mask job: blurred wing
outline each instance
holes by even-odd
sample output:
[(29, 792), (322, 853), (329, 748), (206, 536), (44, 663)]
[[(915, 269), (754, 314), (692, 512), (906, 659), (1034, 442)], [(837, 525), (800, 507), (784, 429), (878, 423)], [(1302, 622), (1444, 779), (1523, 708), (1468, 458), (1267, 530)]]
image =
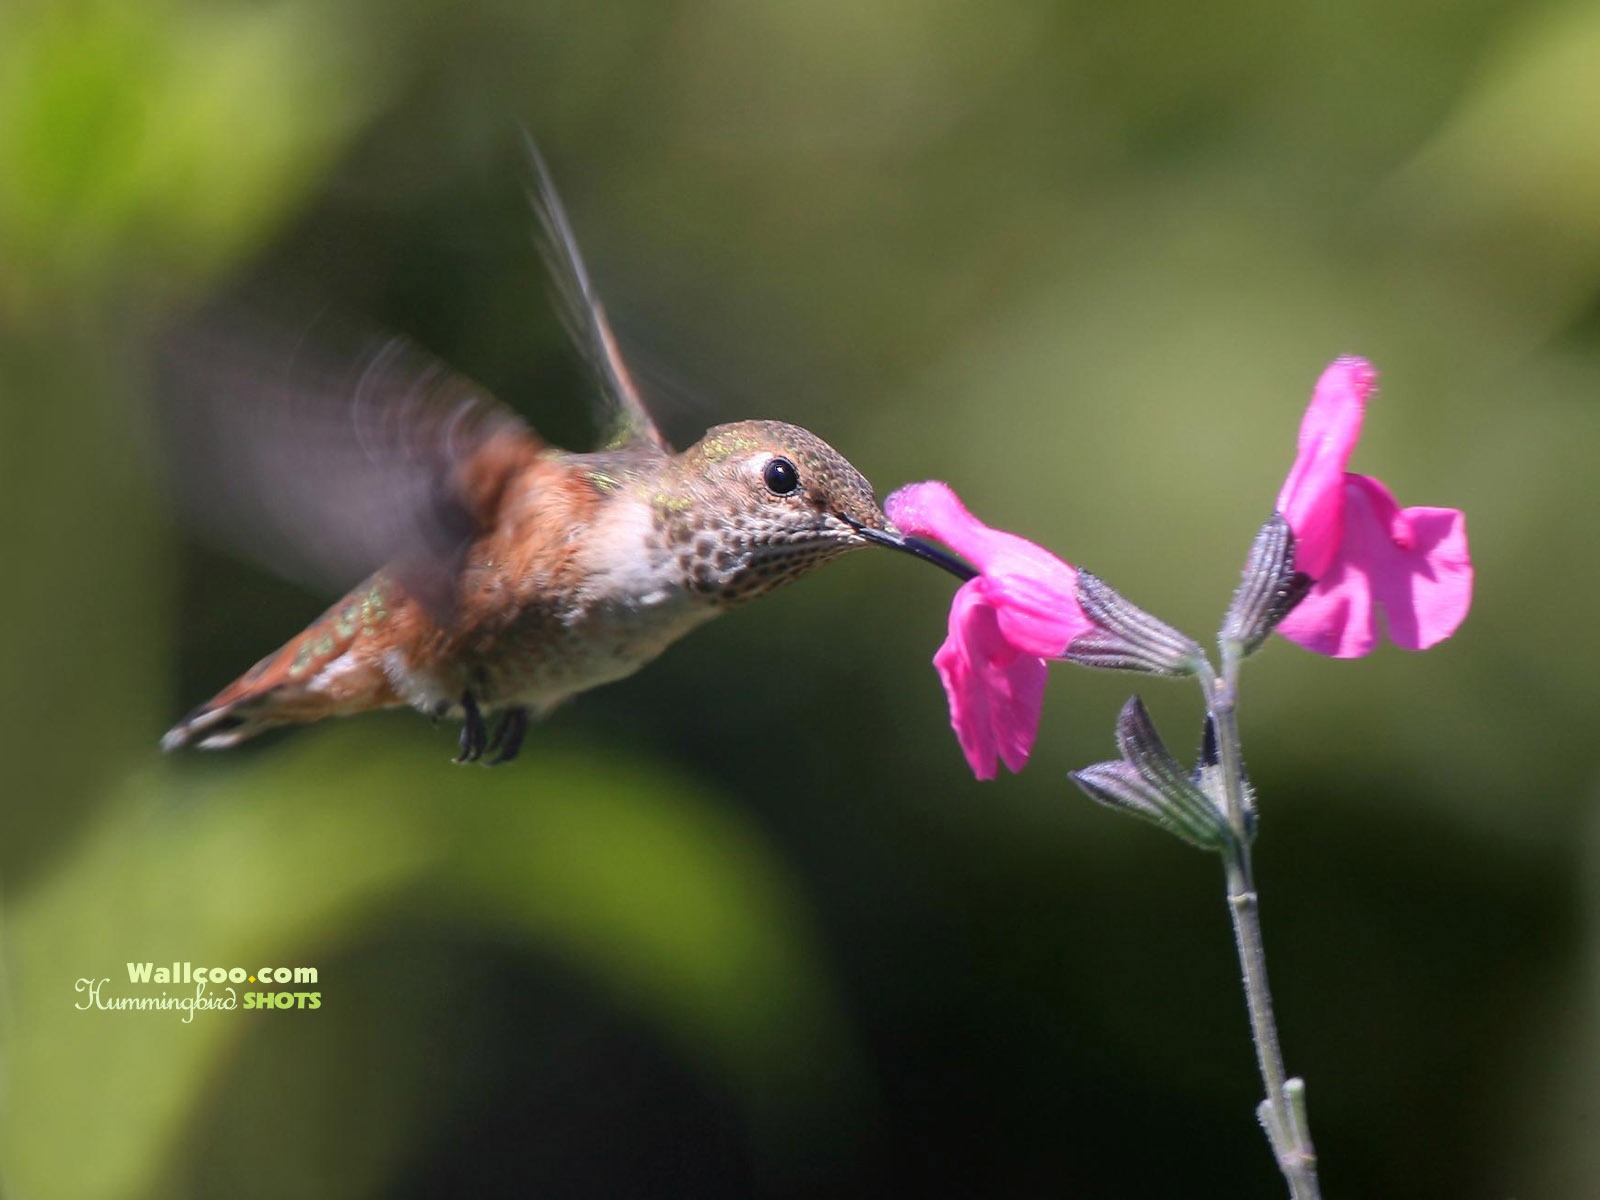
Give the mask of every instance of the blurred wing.
[(304, 584), (340, 591), (383, 566), (443, 624), (453, 616), (457, 576), (466, 550), (494, 521), (502, 490), (514, 472), (537, 459), (543, 445), (531, 430), (482, 390), (399, 338), (372, 341), (357, 355), (337, 356), (300, 339), (271, 335), (245, 320), (213, 320), (169, 345), (163, 361), (162, 393), (173, 490), (180, 507), (206, 537)]
[(533, 186), (528, 196), (539, 225), (539, 248), (558, 294), (563, 319), (571, 336), (590, 363), (601, 389), (601, 433), (608, 449), (632, 445), (653, 445), (670, 454), (673, 450), (650, 415), (621, 356), (613, 332), (595, 292), (569, 222), (546, 165), (531, 137), (524, 136), (533, 174)]

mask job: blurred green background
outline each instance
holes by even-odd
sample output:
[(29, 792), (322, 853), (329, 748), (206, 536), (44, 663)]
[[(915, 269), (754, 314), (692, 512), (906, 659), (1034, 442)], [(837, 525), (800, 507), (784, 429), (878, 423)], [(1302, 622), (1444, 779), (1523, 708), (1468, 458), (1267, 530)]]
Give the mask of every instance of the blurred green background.
[[(1337, 353), (1366, 354), (1384, 374), (1355, 463), (1412, 503), (1465, 508), (1479, 573), (1475, 611), (1436, 652), (1333, 663), (1278, 642), (1247, 671), (1241, 719), (1264, 814), (1257, 861), (1288, 1066), (1305, 1077), (1328, 1196), (1585, 1197), (1600, 1194), (1600, 996), (1595, 495), (1600, 426), (1600, 11), (1589, 5), (1353, 0), (1344, 4), (702, 3), (12, 1), (0, 13), (0, 607), (4, 1089), (0, 1181), (11, 1200), (289, 1196), (1281, 1196), (1252, 1108), (1259, 1095), (1216, 864), (1077, 795), (1064, 772), (1109, 755), (1116, 707), (1137, 684), (1176, 748), (1193, 745), (1199, 714), (1191, 689), (1055, 667), (1038, 754), (1023, 776), (978, 785), (963, 767), (928, 659), (941, 637), (950, 581), (889, 555), (861, 554), (698, 633), (645, 672), (559, 710), (506, 772), (451, 767), (452, 732), (403, 713), (306, 731), (224, 756), (159, 756), (161, 730), (319, 612), (325, 601), (196, 544), (165, 513), (144, 366), (150, 339), (168, 320), (250, 273), (292, 275), (334, 305), (399, 328), (481, 381), (558, 440), (582, 442), (587, 381), (547, 305), (523, 200), (518, 125), (541, 139), (616, 320), (679, 442), (726, 418), (783, 417), (817, 429), (878, 484), (948, 478), (987, 520), (1037, 538), (1195, 635), (1213, 628), (1288, 464), (1310, 384)], [(76, 1012), (80, 976), (125, 985), (125, 961), (315, 965), (323, 1003), (315, 1013)]]

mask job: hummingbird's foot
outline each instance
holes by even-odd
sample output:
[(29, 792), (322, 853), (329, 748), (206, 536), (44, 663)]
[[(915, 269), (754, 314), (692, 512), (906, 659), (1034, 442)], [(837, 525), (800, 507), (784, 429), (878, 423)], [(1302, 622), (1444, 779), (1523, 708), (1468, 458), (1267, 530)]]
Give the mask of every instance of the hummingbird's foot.
[(486, 765), (497, 766), (512, 762), (518, 757), (529, 723), (527, 708), (518, 706), (506, 710), (497, 723), (486, 749), (493, 757), (487, 760)]
[(460, 752), (453, 762), (460, 764), (475, 762), (482, 757), (488, 741), (488, 732), (486, 724), (471, 692), (467, 691), (462, 694), (461, 703), (464, 716), (464, 722), (459, 741)]

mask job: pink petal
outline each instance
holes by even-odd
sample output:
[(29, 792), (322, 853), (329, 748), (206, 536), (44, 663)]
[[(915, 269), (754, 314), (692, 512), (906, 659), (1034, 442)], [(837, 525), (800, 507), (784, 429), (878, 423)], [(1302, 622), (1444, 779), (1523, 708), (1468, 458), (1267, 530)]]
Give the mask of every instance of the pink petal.
[(1075, 595), (1076, 575), (1073, 571), (1073, 590), (1061, 591), (1057, 582), (1046, 582), (1022, 574), (998, 574), (983, 577), (987, 584), (986, 593), (995, 608), (999, 627), (1007, 642), (1018, 651), (1028, 655), (1047, 658), (1060, 657), (1073, 640), (1094, 628), (1094, 624), (1083, 611)]
[(885, 511), (903, 532), (943, 542), (977, 566), (982, 574), (960, 587), (951, 607), (948, 635), (934, 660), (949, 698), (952, 725), (973, 772), (980, 779), (993, 779), (1002, 760), (1014, 773), (1026, 764), (1036, 737), (1047, 673), (1045, 658), (1060, 656), (1071, 642), (1094, 626), (1076, 600), (1077, 570), (1024, 538), (988, 527), (971, 514), (946, 484), (926, 481), (899, 489), (885, 501)]
[(1277, 627), (1276, 632), (1313, 652), (1340, 658), (1360, 657), (1371, 651), (1375, 641), (1371, 587), (1365, 576), (1342, 561), (1337, 561), (1327, 569), (1323, 577), (1311, 591)]
[(1001, 632), (1016, 649), (1030, 655), (1058, 658), (1075, 638), (1094, 627), (1076, 600), (1077, 571), (1046, 550), (1014, 534), (990, 528), (971, 515), (953, 491), (943, 482), (932, 481), (904, 486), (886, 499), (885, 511), (903, 532), (939, 540), (968, 559), (984, 573), (985, 593), (996, 612)]
[(1027, 761), (1036, 736), (1048, 667), (1039, 657), (1018, 653), (1005, 638), (985, 591), (986, 581), (980, 577), (961, 586), (951, 606), (948, 637), (933, 659), (948, 695), (952, 726), (975, 777), (990, 780), (997, 774), (997, 760), (1003, 761), (1012, 772), (1019, 772)]
[(1288, 522), (1296, 537), (1296, 568), (1319, 580), (1326, 572), (1343, 536), (1343, 479), (1351, 453), (1359, 437), (1366, 402), (1376, 387), (1377, 373), (1364, 359), (1344, 356), (1328, 366), (1319, 379), (1300, 428), (1297, 458), (1280, 492), (1276, 508)]
[(1457, 510), (1421, 507), (1402, 510), (1380, 480), (1348, 473), (1343, 482), (1343, 539), (1311, 593), (1278, 627), (1278, 632), (1310, 650), (1336, 657), (1356, 657), (1369, 653), (1378, 640), (1377, 613), (1383, 611), (1390, 639), (1404, 649), (1423, 650), (1451, 635), (1464, 619), (1471, 603), (1473, 576), (1463, 514)]
[(1474, 577), (1463, 513), (1459, 510), (1412, 506), (1398, 515), (1408, 525), (1413, 554), (1423, 558), (1424, 568), (1399, 580), (1379, 581), (1379, 597), (1387, 616), (1390, 638), (1403, 649), (1424, 650), (1451, 636), (1464, 620), (1471, 605)]
[(1071, 566), (1037, 545), (1017, 535), (988, 527), (969, 512), (949, 486), (936, 480), (903, 486), (885, 500), (885, 512), (903, 532), (937, 539), (973, 563), (983, 574), (1025, 574), (1053, 584), (1058, 592), (1070, 595), (1075, 590), (1076, 574)]
[(980, 566), (976, 559), (990, 529), (970, 514), (949, 485), (939, 481), (927, 481), (900, 487), (884, 501), (884, 511), (902, 531), (942, 541)]

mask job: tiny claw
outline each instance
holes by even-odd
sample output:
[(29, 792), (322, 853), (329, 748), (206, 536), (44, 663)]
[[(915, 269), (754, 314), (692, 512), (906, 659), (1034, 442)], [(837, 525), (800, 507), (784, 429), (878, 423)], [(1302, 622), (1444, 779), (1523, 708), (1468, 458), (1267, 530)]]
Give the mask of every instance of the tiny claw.
[(515, 760), (519, 753), (529, 724), (527, 708), (515, 707), (505, 711), (500, 718), (486, 749), (494, 755), (484, 764), (491, 767), (507, 764)]
[(459, 740), (460, 753), (451, 761), (459, 765), (478, 761), (484, 752), (488, 737), (488, 730), (474, 697), (468, 691), (463, 693), (461, 700), (464, 716), (464, 721)]

